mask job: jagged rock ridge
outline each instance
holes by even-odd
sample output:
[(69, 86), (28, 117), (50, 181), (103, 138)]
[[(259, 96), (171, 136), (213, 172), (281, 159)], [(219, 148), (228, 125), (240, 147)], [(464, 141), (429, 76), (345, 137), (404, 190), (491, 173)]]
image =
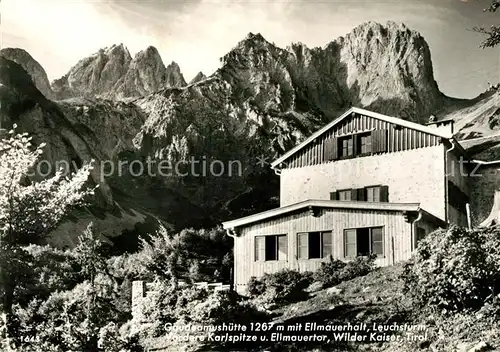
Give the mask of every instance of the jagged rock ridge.
[(128, 50), (124, 45), (120, 44), (103, 49), (92, 55), (79, 61), (66, 75), (52, 83), (53, 89), (56, 93), (56, 97), (61, 100), (74, 97), (101, 97), (111, 99), (117, 99), (143, 96), (167, 87), (181, 87), (187, 85), (178, 66), (174, 61), (166, 68), (157, 49), (151, 46), (139, 52), (132, 58)]
[[(247, 174), (238, 179), (188, 180), (175, 186), (190, 199), (224, 218), (241, 214), (242, 208), (249, 213), (263, 209), (254, 204), (259, 202), (257, 194), (276, 195), (278, 187), (270, 182), (254, 182), (263, 178), (274, 180), (272, 172), (255, 168), (254, 159), (260, 153), (273, 158), (285, 152), (353, 104), (424, 123), (432, 113), (454, 100), (441, 94), (434, 79), (430, 51), (424, 39), (416, 32), (410, 30), (405, 26), (390, 22), (385, 26), (370, 22), (357, 27), (349, 34), (330, 43), (322, 48), (309, 48), (300, 43), (282, 49), (267, 41), (262, 35), (251, 33), (232, 50), (222, 58), (222, 67), (207, 79), (179, 90), (166, 89), (134, 101), (149, 116), (135, 140), (138, 149), (153, 157), (180, 160), (188, 155), (204, 156), (223, 161), (229, 144), (235, 146), (231, 155), (241, 161)], [(213, 137), (210, 149), (204, 143), (204, 136), (219, 134), (219, 139)], [(203, 188), (219, 189), (214, 195)]]
[[(320, 48), (309, 48), (300, 42), (284, 49), (277, 47), (258, 34), (250, 34), (222, 58), (222, 67), (207, 78), (187, 86), (177, 64), (173, 63), (165, 68), (155, 48), (148, 48), (132, 58), (123, 45), (111, 47), (81, 61), (60, 80), (52, 83), (58, 97), (84, 96), (88, 98), (68, 100), (58, 105), (68, 120), (83, 131), (80, 136), (105, 158), (144, 158), (167, 159), (173, 162), (185, 161), (192, 157), (199, 160), (241, 161), (242, 173), (236, 177), (193, 177), (117, 178), (109, 181), (112, 197), (131, 207), (165, 202), (172, 197), (179, 197), (199, 206), (217, 220), (253, 213), (277, 205), (278, 179), (269, 168), (255, 166), (256, 157), (264, 155), (271, 159), (286, 151), (351, 106), (355, 105), (419, 122), (426, 122), (431, 113), (441, 117), (481, 101), (466, 102), (448, 97), (441, 93), (434, 79), (430, 51), (423, 37), (405, 26), (390, 22), (386, 26), (370, 22), (357, 27), (350, 33)], [(192, 221), (194, 212), (175, 213), (179, 203), (161, 205), (162, 213), (172, 212), (187, 223)], [(139, 97), (126, 103), (103, 101), (95, 97), (111, 98)], [(156, 214), (157, 209), (147, 209), (150, 214)], [(165, 190), (175, 191), (163, 197)]]

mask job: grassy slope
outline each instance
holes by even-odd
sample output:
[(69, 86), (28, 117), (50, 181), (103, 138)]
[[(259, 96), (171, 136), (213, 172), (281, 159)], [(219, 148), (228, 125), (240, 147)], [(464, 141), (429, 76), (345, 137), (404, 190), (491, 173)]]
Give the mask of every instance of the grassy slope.
[(460, 314), (444, 318), (430, 312), (415, 309), (403, 293), (403, 283), (400, 277), (402, 270), (402, 265), (380, 268), (366, 276), (357, 278), (343, 283), (335, 287), (318, 291), (312, 294), (308, 300), (286, 306), (277, 311), (279, 315), (275, 322), (283, 322), (287, 323), (315, 321), (325, 323), (342, 324), (364, 322), (371, 326), (375, 323), (389, 324), (393, 322), (425, 325), (426, 337), (425, 341), (409, 341), (405, 339), (401, 342), (393, 342), (351, 343), (344, 346), (333, 347), (307, 345), (301, 346), (282, 346), (287, 350), (313, 351), (388, 351), (400, 352), (425, 351), (468, 351), (482, 342), (486, 342), (490, 349), (483, 350), (500, 351), (500, 322), (495, 320), (491, 313), (492, 307), (488, 304), (479, 312), (467, 314)]
[[(423, 341), (409, 341), (404, 339), (400, 342), (366, 342), (319, 344), (309, 343), (271, 343), (257, 347), (248, 345), (244, 348), (217, 348), (218, 351), (339, 351), (368, 351), (403, 352), (426, 351), (461, 351), (465, 352), (500, 351), (500, 322), (493, 319), (492, 308), (488, 303), (480, 312), (454, 315), (444, 318), (429, 311), (415, 309), (403, 294), (403, 283), (400, 277), (403, 270), (401, 265), (390, 267), (380, 268), (365, 276), (344, 282), (333, 288), (322, 289), (311, 293), (308, 299), (281, 307), (272, 311), (274, 322), (288, 325), (307, 322), (328, 323), (340, 325), (350, 323), (366, 323), (372, 327), (373, 323), (388, 324), (395, 322), (402, 324), (424, 324), (425, 332), (417, 333), (426, 337)], [(213, 347), (200, 348), (200, 346), (183, 344), (173, 345), (161, 338), (149, 346), (170, 346), (159, 351), (214, 351)], [(484, 341), (490, 348), (474, 350), (472, 350)]]

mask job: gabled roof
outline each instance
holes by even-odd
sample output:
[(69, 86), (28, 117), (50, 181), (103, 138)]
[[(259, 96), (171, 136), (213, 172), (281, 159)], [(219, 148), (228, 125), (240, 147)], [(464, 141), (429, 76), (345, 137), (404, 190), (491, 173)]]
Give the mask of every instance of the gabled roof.
[(398, 125), (433, 135), (439, 137), (447, 139), (453, 138), (452, 134), (445, 133), (435, 128), (429, 127), (423, 125), (398, 118), (385, 115), (356, 107), (352, 107), (339, 117), (314, 133), (304, 141), (293, 148), (282, 156), (270, 164), (273, 169), (289, 157), (297, 152), (312, 142), (317, 138), (353, 113), (357, 113)]
[(347, 201), (315, 200), (307, 200), (301, 202), (278, 208), (273, 209), (241, 218), (225, 222), (223, 224), (224, 229), (229, 229), (265, 220), (273, 217), (285, 215), (285, 214), (310, 207), (326, 208), (347, 209), (369, 210), (392, 211), (397, 211), (401, 212), (408, 211), (420, 211), (420, 203), (395, 203), (373, 202)]

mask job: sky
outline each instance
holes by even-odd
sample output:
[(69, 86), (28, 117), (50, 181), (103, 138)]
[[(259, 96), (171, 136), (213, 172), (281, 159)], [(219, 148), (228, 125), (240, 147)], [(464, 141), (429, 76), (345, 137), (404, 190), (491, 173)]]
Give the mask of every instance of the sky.
[(295, 42), (301, 42), (310, 47), (324, 46), (331, 41), (346, 34), (359, 24), (370, 20), (384, 23), (390, 20), (403, 23), (422, 34), (429, 44), (433, 61), (435, 77), (442, 92), (450, 96), (462, 98), (473, 98), (488, 88), (488, 82), (494, 84), (500, 81), (500, 47), (482, 50), (479, 46), (483, 36), (470, 30), (476, 26), (489, 26), (500, 22), (500, 13), (482, 12), (492, 0), (346, 0), (342, 1), (254, 0), (239, 1), (231, 0), (33, 0), (0, 0), (0, 41), (1, 47), (19, 47), (28, 51), (46, 70), (50, 80), (59, 78), (81, 59), (105, 47), (121, 43), (125, 44), (132, 55), (150, 45), (158, 49), (166, 66), (171, 60), (178, 63), (187, 81), (191, 80), (200, 70), (209, 75), (220, 66), (220, 58), (229, 51), (250, 32), (260, 33), (269, 41), (283, 48)]

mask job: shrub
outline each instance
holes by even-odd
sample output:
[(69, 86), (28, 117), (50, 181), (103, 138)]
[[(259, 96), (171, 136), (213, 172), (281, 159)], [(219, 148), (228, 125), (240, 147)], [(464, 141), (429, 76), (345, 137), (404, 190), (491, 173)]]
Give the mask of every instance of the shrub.
[(456, 227), (445, 230), (441, 230), (430, 234), (420, 242), (415, 254), (405, 266), (403, 276), (406, 291), (413, 299), (416, 304), (422, 307), (428, 306), (446, 311), (456, 311), (479, 308), (489, 296), (497, 291), (500, 280), (500, 239), (498, 229), (476, 230), (472, 231)]
[[(97, 276), (95, 282), (94, 289), (89, 281), (76, 285), (72, 290), (64, 291), (56, 291), (45, 301), (34, 299), (26, 307), (14, 306), (14, 311), (19, 320), (19, 326), (18, 331), (21, 336), (38, 336), (43, 343), (40, 349), (45, 351), (54, 350), (74, 351), (95, 350), (100, 329), (111, 322), (120, 322), (120, 316), (113, 304), (113, 283), (103, 276)], [(29, 349), (30, 341), (21, 341), (21, 350)]]
[(341, 275), (341, 271), (343, 270), (347, 263), (337, 259), (330, 258), (329, 262), (323, 262), (318, 270), (314, 273), (314, 277), (315, 281), (319, 281), (325, 286), (334, 286), (342, 281)]
[(49, 245), (42, 246), (38, 245), (30, 245), (23, 248), (32, 260), (31, 272), (18, 286), (15, 291), (17, 300), (21, 305), (24, 305), (34, 298), (47, 299), (53, 292), (60, 291), (70, 290), (78, 283), (84, 281), (78, 272), (80, 269), (76, 261), (73, 253), (69, 251), (65, 251), (50, 247)]
[(164, 328), (166, 323), (174, 323), (178, 320), (192, 321), (192, 312), (195, 306), (201, 302), (205, 301), (209, 296), (209, 292), (205, 289), (199, 288), (193, 286), (177, 287), (171, 284), (163, 283), (159, 285), (158, 289), (148, 294), (141, 302), (139, 309), (143, 318), (152, 324), (145, 332), (147, 337), (157, 337), (163, 335), (165, 332)]
[(102, 351), (111, 352), (141, 352), (145, 350), (140, 344), (136, 335), (130, 333), (130, 324), (124, 324), (120, 329), (114, 322), (110, 322), (99, 330), (98, 346)]
[(208, 299), (210, 292), (206, 289), (193, 286), (189, 286), (183, 288), (179, 290), (178, 296), (175, 307), (175, 317), (178, 319), (184, 319), (188, 321), (192, 320), (191, 316), (193, 308), (199, 303), (204, 301)]
[(165, 332), (164, 327), (166, 323), (172, 323), (176, 321), (175, 307), (177, 302), (178, 292), (173, 285), (162, 285), (158, 290), (150, 292), (146, 297), (141, 300), (138, 311), (141, 312), (140, 320), (146, 320), (153, 324), (148, 329), (144, 331), (147, 337), (156, 337), (160, 336)]
[(303, 299), (308, 294), (304, 291), (312, 283), (312, 276), (309, 272), (303, 273), (295, 270), (283, 269), (283, 270), (270, 274), (264, 274), (261, 279), (252, 278), (250, 281), (249, 290), (250, 294), (254, 294), (256, 296), (261, 296), (268, 303), (274, 303), (279, 304), (297, 301)]
[(186, 229), (174, 235), (169, 234), (165, 227), (160, 227), (159, 231), (151, 236), (148, 240), (142, 239), (142, 249), (137, 256), (148, 273), (162, 280), (168, 279), (172, 277), (188, 279), (192, 281), (211, 281), (216, 275), (218, 280), (229, 281), (232, 266), (231, 241), (223, 229), (219, 227), (209, 230)]
[(481, 239), (480, 241), (482, 249), (485, 251), (486, 261), (485, 265), (490, 271), (490, 285), (495, 293), (500, 293), (500, 229), (496, 227), (492, 227), (478, 232)]
[(257, 296), (261, 295), (265, 292), (266, 288), (265, 283), (261, 280), (258, 279), (254, 276), (252, 276), (249, 281), (247, 285), (247, 289), (248, 293), (252, 296)]
[(330, 258), (330, 261), (322, 263), (320, 268), (314, 273), (314, 280), (321, 282), (325, 286), (334, 286), (344, 281), (347, 281), (357, 277), (366, 275), (372, 271), (375, 265), (374, 261), (376, 257), (374, 255), (369, 257), (358, 257), (347, 263), (337, 259)]
[(228, 291), (217, 291), (212, 293), (204, 300), (196, 304), (192, 310), (190, 316), (192, 320), (204, 324), (220, 324), (230, 322), (243, 322), (260, 320), (267, 316), (263, 313), (260, 313), (256, 307), (244, 300), (237, 293)]
[(376, 256), (373, 255), (368, 257), (358, 257), (351, 261), (347, 263), (341, 272), (341, 277), (342, 281), (347, 281), (353, 279), (357, 277), (364, 276), (374, 270), (375, 264), (375, 260)]

